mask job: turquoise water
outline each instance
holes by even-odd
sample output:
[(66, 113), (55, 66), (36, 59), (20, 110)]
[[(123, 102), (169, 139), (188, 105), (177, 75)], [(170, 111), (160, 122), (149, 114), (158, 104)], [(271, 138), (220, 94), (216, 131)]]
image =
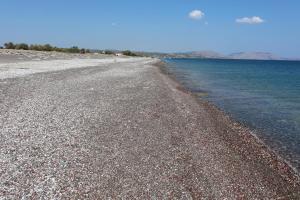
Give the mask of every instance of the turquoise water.
[(259, 137), (275, 151), (281, 155), (300, 171), (300, 61), (268, 61), (246, 60), (226, 60), (204, 59), (165, 59), (169, 67), (170, 71), (176, 75), (177, 79), (193, 92), (207, 92), (207, 96), (201, 97), (213, 103), (235, 119), (253, 129)]

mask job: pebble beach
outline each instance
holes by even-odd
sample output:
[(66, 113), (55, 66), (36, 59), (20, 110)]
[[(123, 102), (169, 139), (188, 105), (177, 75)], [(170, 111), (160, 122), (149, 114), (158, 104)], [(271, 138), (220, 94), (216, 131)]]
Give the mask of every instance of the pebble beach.
[(92, 54), (83, 55), (46, 52), (0, 50), (0, 199), (296, 199), (300, 198), (300, 185), (298, 173), (265, 145), (248, 129), (233, 120), (213, 105), (194, 96), (169, 75), (163, 63), (157, 59), (134, 57), (120, 57)]

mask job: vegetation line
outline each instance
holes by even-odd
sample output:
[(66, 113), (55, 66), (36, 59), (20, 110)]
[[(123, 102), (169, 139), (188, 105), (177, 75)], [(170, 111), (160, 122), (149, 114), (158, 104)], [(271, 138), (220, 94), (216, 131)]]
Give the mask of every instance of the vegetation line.
[[(21, 43), (15, 44), (12, 42), (8, 42), (4, 44), (4, 48), (6, 49), (25, 50), (42, 51), (46, 51), (51, 52), (51, 51), (69, 53), (79, 53), (83, 54), (88, 53), (93, 53), (112, 54), (117, 55), (134, 56), (138, 56), (138, 55), (128, 50), (124, 51), (120, 51), (104, 50), (105, 51), (99, 50), (93, 50), (82, 48), (76, 47), (78, 46), (73, 46), (69, 48), (62, 48), (50, 45), (51, 44), (46, 44), (42, 45), (38, 44), (33, 44), (29, 45), (25, 43)], [(0, 49), (3, 49), (3, 47), (0, 47)]]

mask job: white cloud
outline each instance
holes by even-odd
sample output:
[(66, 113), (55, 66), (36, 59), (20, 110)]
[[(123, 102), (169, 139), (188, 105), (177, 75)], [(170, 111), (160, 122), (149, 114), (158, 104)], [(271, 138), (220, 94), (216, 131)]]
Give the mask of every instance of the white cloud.
[(261, 18), (257, 16), (252, 16), (254, 17), (248, 17), (240, 18), (236, 19), (237, 24), (238, 23), (245, 24), (260, 24), (265, 22), (266, 21)]
[(199, 20), (203, 18), (205, 14), (200, 10), (194, 10), (190, 12), (189, 15), (190, 18), (195, 20)]

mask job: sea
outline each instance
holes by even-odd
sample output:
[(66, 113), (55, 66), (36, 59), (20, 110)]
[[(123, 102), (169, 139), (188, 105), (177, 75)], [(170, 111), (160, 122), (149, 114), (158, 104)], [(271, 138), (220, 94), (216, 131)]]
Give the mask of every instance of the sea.
[(274, 151), (286, 160), (296, 169), (300, 172), (300, 61), (273, 61), (251, 60), (208, 59), (177, 59), (172, 58), (163, 60), (167, 63), (168, 69), (186, 88), (195, 93), (200, 98), (207, 100), (215, 105), (234, 119), (252, 129), (257, 136)]

